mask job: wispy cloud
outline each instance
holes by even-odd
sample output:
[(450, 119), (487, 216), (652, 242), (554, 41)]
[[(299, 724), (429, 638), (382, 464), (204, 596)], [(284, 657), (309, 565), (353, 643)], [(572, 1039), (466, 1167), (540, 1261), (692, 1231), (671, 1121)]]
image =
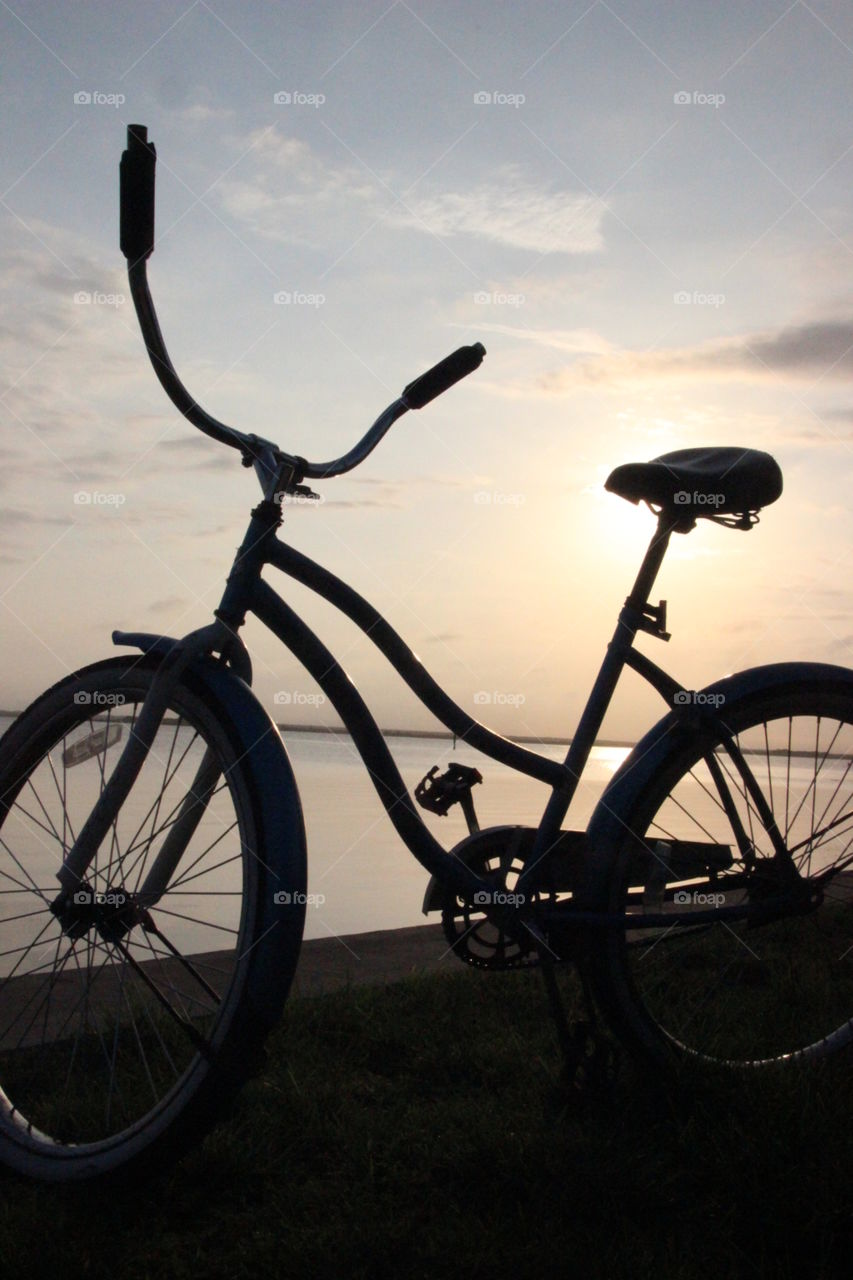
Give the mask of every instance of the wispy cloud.
[(241, 142), (248, 155), (240, 168), (253, 170), (246, 176), (231, 175), (216, 187), (225, 210), (255, 234), (275, 240), (329, 248), (343, 236), (353, 236), (354, 219), (383, 220), (385, 226), (449, 238), (472, 237), (538, 253), (581, 254), (603, 249), (602, 223), (605, 205), (589, 195), (563, 190), (545, 189), (530, 183), (515, 169), (503, 171), (491, 182), (453, 190), (429, 190), (395, 198), (395, 192), (405, 190), (405, 179), (390, 173), (375, 178), (353, 163), (335, 164), (324, 159), (304, 141), (270, 129), (257, 131)]
[(189, 124), (206, 124), (210, 122), (220, 122), (233, 119), (235, 114), (234, 109), (220, 106), (215, 107), (204, 103), (196, 103), (179, 110), (176, 114), (179, 121)]
[[(598, 334), (581, 331), (547, 331), (494, 326), (495, 330), (566, 353), (579, 355), (569, 366), (541, 373), (527, 392), (558, 396), (588, 385), (620, 387), (634, 383), (675, 379), (701, 381), (712, 380), (763, 381), (770, 379), (848, 381), (853, 379), (853, 319), (824, 319), (797, 326), (744, 334), (683, 347), (662, 348), (642, 351), (618, 349)], [(519, 395), (519, 386), (507, 387), (506, 395)]]
[[(495, 323), (477, 321), (476, 328), (478, 333), (494, 333), (514, 338), (550, 349), (577, 355), (608, 355), (617, 350), (614, 344), (593, 330), (585, 329), (538, 329)], [(470, 329), (470, 324), (454, 323), (452, 327)]]
[(426, 230), (440, 236), (475, 236), (516, 248), (542, 253), (576, 254), (600, 251), (604, 246), (601, 226), (605, 206), (595, 198), (563, 191), (547, 192), (516, 179), (473, 187), (468, 190), (427, 195), (408, 202), (408, 208), (394, 208), (386, 221), (390, 225)]

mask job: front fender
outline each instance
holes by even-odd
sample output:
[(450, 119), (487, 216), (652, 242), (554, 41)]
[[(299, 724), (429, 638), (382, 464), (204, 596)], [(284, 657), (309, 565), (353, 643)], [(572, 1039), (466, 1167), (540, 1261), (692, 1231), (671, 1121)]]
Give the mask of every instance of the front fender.
[[(234, 730), (242, 756), (250, 761), (255, 806), (261, 825), (257, 854), (260, 870), (259, 884), (267, 912), (272, 911), (269, 939), (273, 942), (261, 948), (263, 959), (252, 966), (248, 996), (258, 1013), (274, 1025), (279, 1017), (289, 988), (281, 986), (281, 973), (294, 973), (301, 945), (307, 890), (307, 849), (302, 807), (289, 756), (276, 726), (245, 681), (209, 657), (191, 662), (185, 678), (198, 681)], [(277, 993), (276, 1006), (271, 1006), (271, 991)], [(287, 891), (282, 900), (274, 901), (279, 891)]]
[[(296, 968), (304, 924), (307, 883), (307, 849), (302, 807), (289, 757), (277, 727), (243, 677), (207, 654), (191, 660), (181, 677), (203, 699), (229, 731), (237, 747), (239, 758), (250, 761), (249, 777), (253, 806), (260, 827), (257, 851), (260, 895), (270, 922), (266, 943), (251, 970), (246, 994), (258, 1014), (274, 1025), (281, 1013), (289, 984), (282, 985), (281, 974), (293, 974)], [(136, 633), (113, 633), (116, 643), (132, 644), (145, 652), (145, 661), (158, 663), (180, 642), (165, 637)]]
[[(162, 659), (181, 646), (186, 640), (145, 632), (125, 632), (114, 630), (111, 637), (116, 646), (126, 646), (140, 649), (144, 654)], [(236, 632), (230, 632), (227, 639), (227, 659), (229, 664), (248, 686), (252, 684), (252, 667), (248, 652)]]

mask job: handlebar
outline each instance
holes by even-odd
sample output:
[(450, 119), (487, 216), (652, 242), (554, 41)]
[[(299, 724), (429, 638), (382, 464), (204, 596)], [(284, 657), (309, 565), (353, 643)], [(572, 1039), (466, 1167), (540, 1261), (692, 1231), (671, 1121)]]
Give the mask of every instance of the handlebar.
[(295, 472), (304, 478), (326, 478), (349, 471), (369, 455), (395, 421), (410, 409), (419, 409), (480, 366), (486, 350), (481, 343), (461, 347), (405, 387), (402, 395), (384, 410), (360, 441), (346, 454), (328, 463), (313, 463), (284, 453), (272, 443), (217, 421), (200, 406), (178, 377), (167, 351), (148, 286), (146, 261), (154, 249), (155, 174), (156, 150), (143, 125), (130, 124), (127, 131), (127, 145), (120, 162), (120, 248), (127, 260), (130, 289), (146, 348), (156, 374), (168, 396), (183, 415), (207, 435), (241, 451), (245, 465), (254, 465), (259, 474), (269, 472), (272, 459), (293, 463)]
[(127, 129), (127, 149), (122, 155), (120, 166), (120, 248), (130, 264), (149, 258), (154, 248), (155, 179), (156, 149), (147, 139), (147, 127), (132, 123)]
[(486, 352), (484, 346), (479, 342), (470, 346), (462, 346), (428, 371), (410, 383), (405, 387), (401, 398), (410, 409), (420, 409), (451, 386), (478, 368)]

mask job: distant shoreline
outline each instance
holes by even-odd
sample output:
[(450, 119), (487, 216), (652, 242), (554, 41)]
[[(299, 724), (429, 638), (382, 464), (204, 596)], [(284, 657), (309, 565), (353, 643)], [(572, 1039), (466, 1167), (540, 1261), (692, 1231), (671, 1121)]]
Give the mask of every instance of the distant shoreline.
[[(463, 741), (460, 737), (447, 730), (426, 730), (394, 728), (384, 728), (379, 731), (385, 737), (420, 738)], [(297, 733), (323, 733), (338, 736), (351, 736), (344, 726), (275, 723), (280, 732)], [(522, 744), (559, 745), (569, 746), (572, 739), (563, 737), (524, 735), (519, 736), (502, 734), (510, 741)], [(631, 748), (634, 744), (623, 740), (599, 739), (593, 744), (597, 747), (620, 748)], [(0, 716), (15, 718), (21, 713), (0, 708)]]
[[(383, 729), (379, 729), (384, 737), (400, 737), (451, 740), (463, 740), (460, 735), (455, 735), (450, 730)], [(326, 733), (350, 736), (345, 727), (276, 724), (281, 732), (303, 732)], [(536, 743), (546, 745), (571, 745), (571, 738), (547, 736), (518, 736), (502, 734), (507, 740), (518, 743)], [(597, 739), (594, 746), (601, 747), (631, 748), (634, 744), (626, 741), (605, 739)]]

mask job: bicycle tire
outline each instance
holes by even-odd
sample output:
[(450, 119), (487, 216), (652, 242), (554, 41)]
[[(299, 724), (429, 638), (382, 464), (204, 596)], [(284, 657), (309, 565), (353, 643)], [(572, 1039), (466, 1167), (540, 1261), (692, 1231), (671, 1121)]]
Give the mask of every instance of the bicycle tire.
[[(720, 717), (669, 715), (645, 738), (619, 772), (591, 829), (581, 897), (586, 908), (622, 919), (616, 927), (587, 930), (585, 960), (595, 1000), (625, 1046), (644, 1064), (661, 1069), (717, 1068), (740, 1069), (809, 1063), (853, 1044), (853, 874), (845, 869), (853, 847), (853, 674), (842, 669), (803, 664), (794, 669), (779, 665), (711, 686)], [(724, 744), (727, 732), (745, 754), (802, 879), (814, 886), (824, 873), (821, 904), (797, 916), (787, 908), (754, 922), (723, 915), (780, 889), (771, 837)], [(709, 766), (716, 759), (752, 847), (742, 850)], [(680, 917), (682, 923), (642, 929), (642, 917), (662, 913)], [(679, 854), (678, 840), (700, 842), (702, 867), (695, 854)], [(709, 923), (690, 925), (688, 911), (712, 912)]]
[[(104, 784), (124, 741), (157, 668), (157, 660), (137, 656), (97, 662), (54, 685), (18, 718), (0, 742), (0, 1014), (0, 1161), (17, 1174), (53, 1182), (132, 1176), (179, 1155), (215, 1123), (260, 1059), (263, 1043), (281, 1011), (296, 966), (303, 927), (306, 879), (304, 826), (295, 785), (277, 730), (241, 681), (211, 660), (193, 664), (170, 695), (164, 720), (134, 787), (88, 870), (75, 923), (61, 922), (49, 908), (59, 892), (55, 869)], [(175, 826), (204, 758), (215, 763), (219, 775), (204, 804), (190, 805), (199, 816), (180, 862), (156, 904), (140, 904), (143, 876)]]

